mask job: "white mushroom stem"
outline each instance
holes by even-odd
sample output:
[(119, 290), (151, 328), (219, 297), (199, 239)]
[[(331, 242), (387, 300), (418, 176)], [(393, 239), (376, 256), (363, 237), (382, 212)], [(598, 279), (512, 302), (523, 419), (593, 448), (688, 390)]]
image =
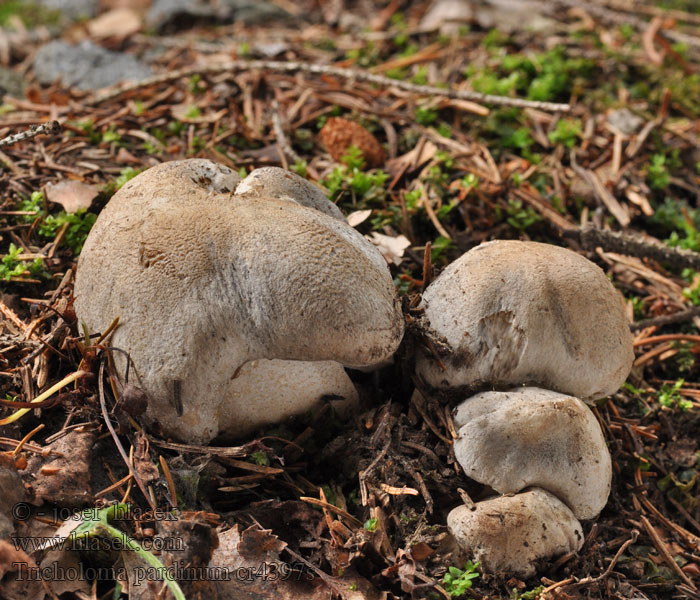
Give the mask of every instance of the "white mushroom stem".
[(237, 409), (229, 411), (225, 405), (219, 416), (219, 426), (222, 431), (234, 431), (238, 436), (250, 433), (262, 426), (280, 422), (290, 417), (301, 415), (323, 402), (327, 402), (342, 416), (358, 405), (359, 399), (357, 391), (341, 364), (331, 361), (310, 362), (260, 359), (244, 364), (235, 376), (235, 383), (226, 404)]

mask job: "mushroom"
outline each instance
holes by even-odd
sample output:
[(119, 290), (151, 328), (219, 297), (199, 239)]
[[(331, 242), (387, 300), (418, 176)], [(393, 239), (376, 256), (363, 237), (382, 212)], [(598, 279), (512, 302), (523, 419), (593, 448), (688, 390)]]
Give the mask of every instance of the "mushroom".
[(321, 401), (328, 401), (337, 413), (344, 414), (359, 403), (358, 392), (340, 363), (332, 361), (297, 361), (260, 359), (247, 362), (239, 369), (234, 386), (230, 387), (227, 405), (235, 407), (235, 411), (222, 411), (219, 416), (219, 426), (222, 431), (246, 432), (254, 430), (262, 424), (280, 422), (291, 416), (301, 415)]
[[(74, 292), (77, 317), (93, 332), (104, 331), (117, 315), (120, 320), (111, 342), (129, 353), (149, 400), (147, 417), (158, 422), (164, 434), (195, 443), (205, 443), (219, 434), (239, 436), (283, 416), (312, 406), (322, 396), (350, 395), (350, 383), (342, 368), (316, 362), (362, 367), (379, 364), (394, 353), (403, 335), (403, 317), (387, 263), (369, 242), (342, 221), (316, 208), (323, 205), (315, 189), (292, 178), (280, 178), (276, 170), (241, 181), (233, 170), (204, 159), (193, 159), (162, 164), (140, 174), (121, 188), (101, 212), (85, 244), (79, 260)], [(280, 379), (284, 365), (246, 364), (263, 358), (289, 362), (291, 385), (270, 385)], [(274, 412), (257, 397), (239, 391), (245, 387), (265, 395), (270, 404), (287, 394), (304, 394), (279, 404)], [(309, 394), (303, 387), (304, 372), (325, 382)], [(311, 362), (313, 366), (301, 366), (294, 360)], [(123, 359), (116, 357), (121, 371), (125, 367)]]
[(567, 506), (550, 493), (537, 487), (515, 495), (497, 497), (477, 503), (472, 509), (463, 505), (452, 510), (447, 516), (447, 526), (461, 548), (481, 563), (482, 569), (491, 573), (501, 571), (521, 577), (534, 576), (537, 562), (549, 557), (579, 550), (583, 542), (581, 526)]
[[(547, 244), (499, 240), (477, 246), (447, 267), (422, 295), (426, 336), (439, 343), (418, 350), (416, 365), (420, 387), (426, 394), (460, 399), (485, 388), (506, 389), (521, 385), (537, 386), (478, 394), (463, 401), (453, 416), (459, 434), (454, 453), (467, 475), (501, 493), (512, 493), (537, 486), (539, 499), (521, 504), (525, 512), (516, 517), (515, 503), (525, 499), (525, 492), (475, 504), (481, 523), (468, 523), (471, 532), (454, 531), (460, 545), (483, 555), (487, 571), (504, 569), (525, 574), (534, 572), (527, 562), (580, 547), (580, 527), (576, 519), (595, 519), (607, 501), (611, 480), (611, 461), (600, 426), (582, 400), (589, 401), (614, 393), (628, 375), (634, 357), (631, 335), (620, 296), (599, 267), (572, 251)], [(468, 507), (455, 508), (459, 523), (467, 523)], [(548, 529), (527, 529), (526, 524), (548, 523)], [(527, 542), (527, 550), (518, 547)]]
[(427, 389), (459, 391), (461, 395), (487, 386), (501, 388), (524, 384), (534, 385), (572, 395), (583, 400), (597, 399), (615, 392), (628, 375), (634, 358), (631, 335), (620, 296), (600, 268), (575, 252), (556, 246), (533, 242), (497, 240), (483, 244), (471, 250), (450, 265), (425, 291), (422, 304), (432, 332), (447, 342), (452, 350), (439, 361), (428, 350), (420, 352), (417, 358), (417, 371)]
[(256, 197), (281, 198), (305, 205), (325, 213), (345, 223), (345, 218), (339, 208), (327, 198), (320, 188), (294, 173), (278, 167), (263, 167), (254, 170), (242, 181), (236, 189), (236, 195), (246, 195)]
[(593, 414), (584, 403), (577, 398), (538, 388), (526, 387), (504, 392), (483, 392), (467, 399), (455, 410), (454, 422), (459, 434), (454, 444), (455, 456), (467, 475), (503, 494), (518, 492), (528, 487), (537, 486), (550, 492), (565, 503), (578, 519), (591, 519), (596, 517), (606, 504), (610, 489), (612, 473), (610, 456), (600, 427)]

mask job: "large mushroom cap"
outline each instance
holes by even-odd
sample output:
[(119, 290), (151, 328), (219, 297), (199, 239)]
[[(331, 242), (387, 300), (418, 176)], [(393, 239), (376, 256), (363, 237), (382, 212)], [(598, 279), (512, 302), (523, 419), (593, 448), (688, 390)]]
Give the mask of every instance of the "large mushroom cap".
[(612, 473), (610, 456), (600, 427), (591, 410), (577, 398), (546, 390), (531, 387), (502, 392), (484, 392), (467, 399), (456, 410), (454, 420), (459, 436), (455, 443), (455, 456), (467, 475), (478, 482), (486, 484), (501, 493), (513, 493), (532, 486), (540, 487), (552, 493), (565, 503), (579, 520), (595, 518), (606, 504), (610, 489)]
[(584, 400), (600, 398), (615, 392), (627, 377), (633, 361), (632, 339), (620, 296), (600, 268), (580, 255), (563, 248), (542, 243), (498, 240), (476, 247), (451, 264), (425, 291), (422, 305), (432, 330), (445, 339), (452, 348), (452, 354), (440, 358), (446, 369), (428, 352), (420, 353), (416, 370), (429, 387), (444, 389), (461, 387), (474, 390), (485, 385), (500, 387), (523, 384), (531, 384), (573, 395)]
[(390, 274), (380, 254), (358, 233), (335, 218), (287, 199), (232, 194), (239, 182), (235, 171), (200, 159), (166, 163), (138, 175), (118, 191), (98, 217), (79, 259), (75, 290), (77, 316), (93, 331), (102, 331), (119, 315), (120, 323), (112, 344), (129, 351), (151, 400), (149, 415), (160, 422), (166, 432), (183, 429), (177, 422), (187, 422), (189, 440), (208, 441), (219, 432), (220, 411), (237, 409), (227, 403), (236, 384), (234, 374), (245, 362), (260, 358), (313, 361), (336, 361), (348, 366), (368, 366), (385, 360), (396, 350), (403, 333), (403, 318)]
[(525, 492), (511, 496), (502, 496), (476, 503), (474, 510), (462, 505), (452, 510), (447, 517), (448, 528), (462, 549), (478, 560), (485, 571), (493, 573), (502, 572), (528, 578), (535, 573), (537, 561), (579, 550), (583, 542), (581, 526), (569, 509), (555, 497), (544, 490), (534, 488)]

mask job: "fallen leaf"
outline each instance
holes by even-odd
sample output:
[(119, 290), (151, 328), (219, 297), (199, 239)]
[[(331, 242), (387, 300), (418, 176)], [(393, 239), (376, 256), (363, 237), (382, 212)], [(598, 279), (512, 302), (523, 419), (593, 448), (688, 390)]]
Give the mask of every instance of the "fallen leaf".
[(349, 226), (355, 227), (363, 222), (369, 218), (373, 210), (370, 209), (351, 212), (347, 217), (346, 220)]
[[(43, 572), (64, 573), (81, 573), (81, 567), (80, 558), (78, 552), (67, 549), (62, 549), (58, 550), (52, 550), (48, 552), (41, 562), (39, 567)], [(51, 585), (52, 589), (57, 596), (67, 592), (74, 592), (79, 591), (85, 594), (89, 594), (91, 587), (86, 578), (65, 576), (51, 579)]]
[(149, 451), (148, 439), (142, 431), (139, 431), (136, 436), (136, 440), (134, 447), (133, 467), (136, 472), (141, 478), (145, 485), (158, 481), (160, 477), (159, 471), (151, 459)]
[(377, 248), (389, 264), (401, 265), (405, 249), (409, 247), (412, 243), (403, 235), (393, 237), (382, 234), (373, 231), (368, 238)]
[[(92, 449), (95, 439), (95, 435), (93, 431), (80, 428), (71, 431), (48, 446), (49, 449), (59, 453), (59, 457), (44, 465), (42, 463), (44, 459), (38, 456), (31, 458), (27, 469), (36, 478), (33, 485), (37, 502), (46, 501), (62, 506), (79, 507), (92, 500), (90, 466), (91, 459), (93, 455)], [(43, 466), (57, 469), (55, 474), (43, 476), (39, 474)]]
[(141, 164), (141, 161), (132, 154), (127, 150), (121, 146), (118, 151), (115, 159), (117, 163), (122, 164)]
[(434, 549), (424, 542), (420, 542), (411, 547), (410, 552), (412, 558), (416, 561), (422, 561), (426, 559), (435, 553)]
[(24, 551), (15, 549), (13, 545), (6, 541), (0, 539), (0, 579), (2, 579), (6, 573), (16, 570), (16, 566), (20, 564), (34, 564), (34, 562)]
[(43, 585), (50, 582), (44, 582), (38, 577), (37, 566), (34, 560), (23, 551), (15, 549), (13, 545), (6, 541), (0, 539), (0, 579), (2, 583), (0, 587), (3, 600), (42, 600), (48, 595)]
[(440, 33), (448, 35), (456, 33), (461, 26), (466, 26), (473, 18), (473, 9), (470, 3), (465, 0), (438, 0), (429, 7), (419, 24), (419, 30), (428, 32), (440, 29)]
[(138, 32), (142, 26), (142, 19), (135, 11), (129, 8), (115, 8), (115, 9), (105, 13), (87, 23), (87, 29), (91, 36), (98, 38), (105, 38), (112, 37), (122, 39), (134, 34)]
[(64, 180), (57, 183), (48, 183), (45, 187), (48, 201), (62, 205), (66, 212), (70, 213), (74, 213), (81, 209), (88, 209), (91, 205), (92, 201), (98, 194), (100, 190), (99, 186), (72, 180)]
[(391, 160), (387, 161), (386, 168), (390, 174), (395, 175), (398, 173), (411, 171), (416, 168), (432, 159), (435, 155), (438, 149), (437, 145), (431, 142), (424, 136), (418, 142), (414, 148), (406, 153)]

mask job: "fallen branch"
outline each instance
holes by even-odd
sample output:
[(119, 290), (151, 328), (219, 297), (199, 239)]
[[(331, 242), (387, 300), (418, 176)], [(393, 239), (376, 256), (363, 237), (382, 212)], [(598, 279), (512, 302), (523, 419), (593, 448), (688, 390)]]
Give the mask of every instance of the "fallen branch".
[(6, 137), (0, 140), (0, 147), (11, 145), (40, 135), (56, 135), (62, 131), (62, 125), (57, 121), (53, 120), (40, 125), (35, 125), (24, 131)]
[(609, 577), (617, 563), (628, 547), (636, 542), (640, 532), (633, 528), (631, 533), (631, 537), (623, 543), (604, 572), (596, 577), (588, 577), (573, 582), (568, 579), (553, 585), (542, 591), (541, 596), (546, 592), (550, 592), (559, 587), (575, 587), (597, 584), (602, 582)]
[(464, 90), (447, 89), (426, 85), (420, 85), (360, 70), (292, 61), (248, 60), (235, 60), (224, 63), (187, 68), (160, 74), (138, 81), (98, 90), (93, 98), (87, 101), (88, 105), (93, 106), (112, 99), (124, 93), (157, 84), (169, 82), (195, 75), (224, 73), (234, 71), (258, 70), (290, 73), (301, 72), (339, 77), (350, 80), (372, 83), (384, 87), (393, 87), (425, 96), (447, 97), (495, 105), (537, 109), (552, 112), (569, 112), (571, 108), (569, 104), (534, 101), (524, 99), (493, 95)]
[[(276, 99), (273, 99), (271, 104), (272, 112), (272, 120), (273, 130), (277, 139), (277, 143), (280, 151), (283, 153), (285, 158), (288, 157), (296, 163), (301, 163), (302, 159), (294, 150), (287, 139), (283, 127), (278, 103)], [(287, 169), (287, 164), (283, 166)]]
[(593, 251), (600, 246), (604, 251), (644, 258), (650, 258), (678, 269), (689, 268), (700, 271), (700, 254), (689, 250), (680, 249), (664, 245), (659, 242), (652, 242), (644, 240), (632, 235), (614, 232), (600, 229), (589, 223), (581, 228), (564, 230), (562, 234), (565, 238), (574, 239), (587, 251)]
[(690, 320), (697, 316), (700, 316), (700, 306), (695, 306), (688, 309), (677, 312), (672, 314), (640, 320), (630, 324), (630, 329), (633, 331), (638, 331), (653, 326), (658, 327), (685, 322)]
[(644, 515), (640, 515), (640, 520), (650, 539), (666, 563), (678, 576), (684, 583), (694, 591), (698, 590), (692, 581), (675, 561), (670, 551), (659, 535), (648, 520)]

